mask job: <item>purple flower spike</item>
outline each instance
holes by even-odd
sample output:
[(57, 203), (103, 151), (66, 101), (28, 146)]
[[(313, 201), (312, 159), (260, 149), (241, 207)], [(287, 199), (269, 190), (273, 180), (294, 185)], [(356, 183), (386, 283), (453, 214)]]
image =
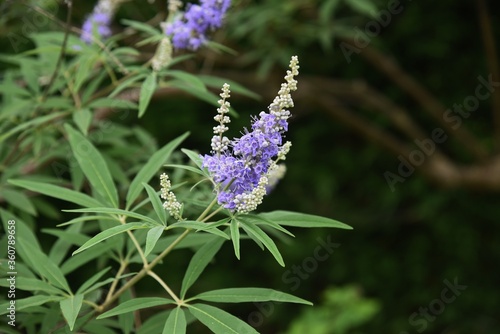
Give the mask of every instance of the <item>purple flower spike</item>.
[(218, 114), (214, 119), (220, 123), (214, 129), (215, 136), (212, 139), (212, 154), (203, 156), (203, 167), (207, 168), (212, 177), (215, 184), (219, 204), (232, 211), (246, 213), (255, 210), (262, 200), (266, 193), (272, 189), (285, 172), (285, 168), (277, 164), (279, 160), (284, 160), (291, 146), (291, 142), (283, 142), (284, 135), (288, 128), (287, 120), (290, 116), (290, 111), (286, 109), (294, 106), (289, 92), (296, 90), (297, 81), (293, 78), (298, 74), (298, 60), (295, 55), (290, 62), (290, 69), (285, 77), (286, 81), (282, 86), (277, 96), (269, 107), (269, 112), (261, 112), (258, 118), (253, 119), (251, 133), (247, 129), (244, 136), (230, 140), (222, 134), (228, 129), (226, 124), (230, 122), (228, 115), (229, 104), (226, 100), (229, 96), (229, 85), (225, 84), (219, 102), (221, 106), (218, 110)]
[(82, 28), (81, 40), (88, 44), (92, 44), (93, 40), (93, 37), (100, 38), (98, 39), (103, 40), (111, 36), (112, 33), (110, 27), (111, 21), (114, 14), (117, 6), (121, 0), (100, 0), (94, 8), (92, 13), (88, 16), (83, 25)]
[(172, 38), (172, 43), (175, 49), (183, 49), (196, 50), (208, 41), (207, 33), (221, 27), (223, 20), (225, 14), (230, 5), (230, 0), (202, 0), (200, 5), (188, 5), (186, 12), (175, 20), (167, 25), (165, 29), (165, 33)]

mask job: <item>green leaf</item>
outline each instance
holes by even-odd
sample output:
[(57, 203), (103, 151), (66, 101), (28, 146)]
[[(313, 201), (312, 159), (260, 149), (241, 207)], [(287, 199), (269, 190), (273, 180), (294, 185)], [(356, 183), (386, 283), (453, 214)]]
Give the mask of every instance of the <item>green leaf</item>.
[(243, 214), (245, 215), (240, 215), (239, 217), (250, 223), (266, 225), (271, 227), (292, 237), (294, 237), (294, 235), (290, 232), (275, 222), (271, 220), (267, 219), (263, 216), (262, 215), (248, 214)]
[(19, 235), (18, 240), (18, 247), (22, 248), (24, 256), (27, 256), (30, 262), (33, 266), (36, 271), (42, 276), (46, 278), (49, 282), (55, 286), (63, 289), (70, 294), (71, 291), (67, 282), (63, 274), (59, 268), (36, 246), (24, 239), (22, 235)]
[[(69, 241), (62, 237), (57, 240), (52, 246), (48, 255), (55, 264), (59, 266), (63, 260), (66, 256), (68, 251), (75, 243)], [(76, 224), (72, 225), (65, 229), (57, 229), (58, 231), (62, 231), (71, 235), (75, 234), (79, 234), (81, 230), (82, 224)], [(80, 246), (90, 238), (86, 235), (84, 241), (80, 244), (75, 244)]]
[(148, 183), (154, 175), (166, 161), (170, 156), (175, 149), (190, 133), (186, 133), (171, 141), (161, 148), (161, 149), (154, 153), (148, 161), (142, 168), (131, 183), (127, 194), (126, 201), (127, 207), (128, 209), (131, 205), (139, 195), (142, 187), (142, 183)]
[(182, 282), (181, 291), (181, 299), (184, 299), (185, 295), (187, 291), (198, 278), (206, 267), (214, 257), (221, 247), (225, 240), (221, 238), (216, 238), (203, 246), (195, 253), (191, 260), (189, 264)]
[(301, 298), (285, 293), (271, 289), (263, 288), (228, 288), (224, 289), (214, 290), (202, 293), (192, 298), (193, 299), (199, 299), (211, 302), (229, 303), (252, 302), (261, 302), (270, 301), (294, 303), (309, 305), (313, 305), (312, 303)]
[(89, 103), (88, 106), (90, 108), (102, 108), (123, 109), (133, 109), (137, 108), (137, 105), (133, 102), (122, 99), (118, 99), (106, 97), (104, 98), (100, 98)]
[(231, 237), (235, 254), (238, 259), (240, 259), (240, 239), (239, 224), (237, 220), (233, 219), (231, 222), (230, 227)]
[(324, 227), (346, 229), (353, 229), (350, 226), (332, 219), (324, 217), (313, 215), (293, 212), (287, 211), (271, 211), (273, 212), (259, 214), (259, 215), (280, 225), (299, 227), (306, 228), (318, 228)]
[(258, 333), (255, 329), (240, 319), (218, 308), (203, 304), (195, 304), (191, 305), (187, 305), (190, 312), (201, 322), (213, 332), (219, 334), (230, 334), (232, 333), (237, 334)]
[(86, 137), (88, 133), (88, 129), (91, 123), (92, 119), (92, 113), (89, 109), (85, 108), (77, 110), (73, 113), (73, 120), (80, 130)]
[(107, 243), (102, 243), (95, 246), (89, 251), (82, 253), (80, 253), (67, 259), (60, 267), (61, 271), (66, 275), (81, 267), (83, 265), (101, 256), (106, 255), (107, 257), (107, 253), (116, 246), (112, 243)]
[(85, 294), (87, 289), (88, 289), (95, 283), (106, 273), (112, 268), (110, 267), (108, 267), (95, 274), (81, 285), (79, 289), (77, 290), (77, 294)]
[(200, 169), (201, 171), (202, 167), (202, 158), (201, 158), (199, 153), (186, 149), (181, 149), (182, 152), (188, 156), (190, 160), (194, 162), (196, 166), (198, 166)]
[[(134, 321), (134, 316), (131, 316), (131, 314), (123, 313), (118, 315), (118, 321), (120, 332), (123, 334), (131, 334), (132, 331), (134, 327), (135, 319)], [(134, 297), (132, 293), (131, 289), (127, 289), (124, 293), (119, 296), (118, 303), (120, 305), (124, 303), (133, 299)]]
[(177, 88), (189, 94), (194, 96), (199, 99), (208, 103), (215, 106), (219, 106), (218, 101), (220, 97), (207, 90), (206, 88), (200, 89), (196, 87), (189, 84), (182, 80), (173, 80), (168, 82), (169, 85)]
[(140, 119), (145, 112), (148, 106), (150, 101), (153, 94), (156, 89), (157, 83), (157, 77), (156, 72), (152, 72), (151, 74), (147, 76), (141, 87), (139, 99), (139, 112), (138, 116)]
[[(26, 308), (30, 307), (37, 306), (50, 302), (56, 302), (61, 300), (66, 297), (40, 295), (36, 295), (38, 296), (33, 296), (21, 299), (16, 300), (15, 308), (16, 306), (16, 311), (20, 311)], [(8, 313), (9, 301), (0, 305), (0, 315)]]
[(262, 99), (258, 94), (246, 88), (240, 84), (234, 81), (223, 78), (207, 75), (198, 75), (197, 77), (204, 83), (209, 86), (216, 88), (221, 89), (225, 82), (230, 85), (231, 93), (236, 93), (258, 100)]
[[(94, 284), (86, 289), (85, 294), (87, 294), (106, 285), (111, 284), (115, 281), (118, 280), (119, 280), (136, 275), (137, 274), (136, 272), (132, 272), (132, 273), (125, 274), (118, 277), (111, 277), (100, 282)], [(98, 247), (97, 245), (96, 249)]]
[(164, 326), (162, 334), (185, 334), (187, 325), (185, 316), (184, 312), (180, 306), (177, 306), (170, 314)]
[(141, 80), (146, 77), (146, 74), (138, 74), (136, 75), (131, 77), (124, 81), (116, 87), (113, 91), (109, 96), (111, 98), (115, 97), (117, 95), (122, 91), (125, 89), (132, 87), (133, 83), (137, 81)]
[(73, 219), (64, 223), (56, 225), (58, 227), (62, 227), (64, 226), (76, 224), (81, 222), (92, 221), (108, 220), (112, 221), (116, 221), (115, 217), (100, 215), (94, 215), (90, 216), (81, 216)]
[(113, 207), (118, 207), (118, 194), (111, 175), (104, 159), (98, 150), (94, 147), (92, 143), (66, 123), (65, 127), (73, 153), (86, 177), (97, 192), (99, 192), (103, 197), (108, 199), (110, 203)]
[(42, 229), (42, 232), (51, 235), (56, 236), (58, 239), (67, 241), (68, 242), (73, 245), (81, 246), (82, 245), (89, 240), (89, 237), (85, 235), (78, 233), (74, 233), (58, 229)]
[(127, 301), (108, 311), (98, 316), (97, 319), (102, 319), (113, 316), (129, 312), (132, 312), (140, 309), (152, 307), (162, 305), (166, 305), (176, 303), (172, 300), (167, 298), (151, 297), (145, 297), (141, 298), (137, 298)]
[(78, 294), (69, 297), (69, 298), (60, 301), (60, 305), (63, 315), (67, 322), (69, 326), (71, 331), (72, 331), (79, 312), (81, 308), (83, 300), (83, 294)]
[(169, 228), (186, 228), (184, 229), (190, 228), (194, 229), (197, 231), (203, 231), (217, 235), (228, 240), (230, 239), (228, 235), (215, 227), (209, 228), (208, 224), (196, 221), (180, 221), (169, 226)]
[(5, 132), (0, 135), (0, 143), (1, 143), (11, 136), (28, 128), (37, 126), (46, 122), (49, 122), (66, 114), (68, 114), (65, 112), (58, 112), (56, 113), (52, 113), (48, 115), (33, 118), (32, 120), (22, 122), (22, 123), (15, 127)]
[(91, 74), (96, 62), (100, 59), (96, 55), (96, 53), (92, 53), (90, 54), (86, 54), (80, 57), (79, 58), (76, 64), (77, 68), (73, 76), (74, 80), (73, 88), (75, 91), (79, 91), (83, 83), (89, 80), (90, 76), (88, 75)]
[[(69, 210), (64, 210), (62, 211), (72, 212), (95, 213), (105, 213), (118, 216), (121, 215), (138, 219), (144, 222), (151, 224), (155, 226), (160, 225), (157, 221), (152, 218), (135, 212), (119, 209), (114, 208), (98, 207), (92, 208), (79, 209)], [(114, 220), (119, 221), (118, 217)]]
[(144, 255), (148, 256), (153, 249), (156, 244), (158, 240), (161, 236), (164, 230), (164, 226), (158, 226), (149, 230), (147, 234), (146, 241), (146, 245)]
[[(31, 278), (21, 277), (17, 276), (16, 279), (16, 289), (27, 291), (42, 291), (52, 295), (62, 295), (64, 292), (44, 281), (35, 278)], [(9, 287), (9, 283), (4, 277), (0, 282), (0, 286)]]
[(111, 237), (124, 232), (137, 229), (147, 228), (147, 226), (142, 223), (127, 223), (127, 224), (116, 226), (101, 232), (92, 238), (79, 248), (72, 253), (72, 255), (78, 254), (84, 250), (89, 248)]
[(102, 206), (102, 204), (93, 198), (85, 194), (69, 189), (62, 187), (40, 182), (25, 180), (8, 180), (9, 183), (26, 189), (46, 195), (52, 197), (60, 199), (85, 207), (95, 207)]
[(6, 188), (2, 188), (2, 195), (6, 201), (6, 202), (15, 207), (30, 214), (31, 215), (36, 216), (37, 214), (36, 210), (31, 201), (23, 192), (16, 190)]
[[(16, 236), (22, 236), (29, 244), (38, 249), (42, 249), (35, 235), (26, 222), (21, 219), (10, 212), (5, 210), (0, 207), (0, 214), (1, 220), (3, 224), (3, 231), (7, 231), (11, 229), (9, 227), (14, 220), (15, 224)], [(18, 250), (20, 256), (24, 256), (23, 251), (25, 249), (19, 248)], [(28, 258), (25, 262), (29, 267), (30, 263)], [(7, 250), (5, 247), (3, 251)]]
[(165, 71), (165, 74), (171, 76), (184, 82), (188, 85), (191, 86), (196, 89), (202, 91), (207, 91), (207, 89), (203, 81), (202, 81), (196, 76), (192, 74), (183, 71), (175, 70), (167, 70), (169, 71)]
[(167, 164), (169, 165), (165, 165), (165, 167), (169, 167), (183, 169), (190, 171), (203, 176), (209, 176), (205, 173), (203, 173), (203, 171), (197, 168), (195, 168), (191, 166), (180, 165), (172, 164)]
[(152, 26), (139, 21), (135, 21), (126, 19), (122, 19), (121, 21), (122, 23), (131, 27), (138, 31), (141, 31), (148, 34), (149, 35), (159, 35), (162, 33), (161, 32), (154, 28)]
[(159, 196), (155, 190), (150, 186), (146, 183), (143, 182), (142, 184), (146, 190), (155, 212), (159, 218), (159, 222), (163, 224), (164, 225), (166, 225), (167, 218), (167, 214), (165, 208), (164, 208)]
[(271, 253), (275, 258), (280, 265), (284, 267), (285, 265), (282, 257), (276, 245), (272, 239), (261, 229), (256, 225), (252, 223), (248, 223), (243, 220), (238, 219), (238, 220), (243, 228), (247, 233), (247, 234), (251, 235), (261, 242)]
[(345, 1), (351, 8), (359, 13), (370, 17), (375, 18), (378, 16), (377, 12), (377, 8), (375, 4), (370, 0), (345, 0)]

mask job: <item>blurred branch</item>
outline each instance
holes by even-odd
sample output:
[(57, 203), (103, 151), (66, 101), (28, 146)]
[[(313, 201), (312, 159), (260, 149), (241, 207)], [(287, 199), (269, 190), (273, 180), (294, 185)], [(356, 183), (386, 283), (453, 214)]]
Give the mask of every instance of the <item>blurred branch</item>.
[(72, 11), (73, 7), (72, 0), (66, 2), (68, 8), (67, 13), (64, 36), (57, 62), (53, 73), (43, 93), (41, 100), (43, 102), (45, 101), (49, 93), (49, 91), (56, 79), (65, 56), (65, 52), (70, 31), (71, 27), (71, 19)]
[[(400, 68), (396, 62), (372, 47), (366, 46), (360, 54), (373, 65), (386, 75), (397, 84), (421, 105), (425, 111), (431, 115), (436, 120), (451, 134), (455, 136), (458, 141), (476, 158), (481, 160), (486, 158), (488, 154), (477, 139), (468, 130), (463, 127), (453, 129), (451, 124), (445, 121), (443, 115), (446, 109), (432, 94), (409, 75)], [(347, 39), (343, 39), (345, 42), (355, 46), (354, 41)]]
[[(477, 4), (479, 20), (484, 45), (485, 53), (489, 71), (492, 75), (493, 81), (499, 81), (499, 75), (498, 54), (497, 54), (490, 16), (489, 17), (487, 6), (484, 0), (477, 0), (476, 4)], [(497, 89), (492, 92), (492, 116), (495, 130), (494, 137), (496, 151), (500, 151), (500, 93)]]

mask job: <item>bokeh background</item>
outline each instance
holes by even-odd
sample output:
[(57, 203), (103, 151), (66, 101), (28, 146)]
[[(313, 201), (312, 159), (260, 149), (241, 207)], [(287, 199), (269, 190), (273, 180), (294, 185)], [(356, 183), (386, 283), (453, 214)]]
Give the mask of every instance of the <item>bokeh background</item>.
[[(488, 98), (482, 99), (456, 129), (449, 129), (439, 121), (450, 107), (476, 94), (479, 76), (499, 81), (498, 54), (494, 44), (500, 39), (500, 7), (497, 1), (409, 0), (404, 1), (372, 0), (235, 0), (225, 27), (213, 36), (216, 41), (235, 51), (227, 53), (204, 49), (179, 67), (184, 70), (227, 77), (251, 89), (262, 98), (256, 100), (233, 93), (231, 103), (240, 116), (230, 124), (234, 135), (272, 101), (291, 55), (299, 55), (301, 69), (288, 138), (294, 144), (287, 160), (288, 173), (261, 207), (261, 211), (281, 209), (323, 215), (350, 224), (355, 230), (293, 229), (297, 238), (278, 245), (288, 266), (282, 269), (268, 253), (249, 243), (243, 248), (241, 261), (236, 260), (229, 243), (225, 246), (196, 288), (200, 290), (233, 286), (271, 287), (313, 301), (315, 308), (281, 304), (262, 304), (226, 305), (225, 309), (248, 321), (263, 333), (433, 333), (496, 333), (500, 325), (498, 303), (500, 299), (499, 242), (500, 192), (497, 136), (500, 132), (495, 122), (500, 112), (500, 87), (493, 88)], [(184, 146), (202, 152), (209, 151), (214, 107), (193, 97), (174, 90), (160, 90), (155, 95), (148, 113), (140, 119), (131, 113), (123, 122), (127, 126), (141, 125), (162, 145), (188, 130), (192, 132)], [(391, 187), (386, 178), (387, 172), (397, 174), (401, 159), (397, 157), (418, 149), (414, 141), (429, 138), (435, 128), (442, 128), (448, 139), (436, 147), (414, 171)], [(120, 18), (147, 21), (165, 14), (165, 1), (148, 2), (133, 0), (122, 5), (112, 28), (116, 31), (123, 29)], [(7, 32), (22, 28), (22, 5), (2, 17), (1, 48), (3, 53), (15, 53)], [(190, 251), (179, 251), (163, 274), (180, 283)], [(95, 1), (76, 1), (72, 22), (77, 27), (92, 9)], [(327, 259), (315, 257), (315, 249), (326, 241), (335, 244)], [(142, 293), (154, 295), (149, 281), (137, 287)], [(143, 56), (146, 61), (154, 53), (154, 46), (145, 46)], [(207, 329), (197, 324), (189, 326), (193, 333), (206, 333)], [(50, 22), (40, 29), (61, 29), (56, 23)], [(468, 179), (461, 174), (472, 173), (468, 168), (474, 168), (474, 176)], [(62, 5), (57, 17), (65, 17)], [(461, 285), (453, 292), (448, 286)], [(20, 49), (29, 49), (27, 42)], [(138, 42), (125, 39), (123, 43)]]

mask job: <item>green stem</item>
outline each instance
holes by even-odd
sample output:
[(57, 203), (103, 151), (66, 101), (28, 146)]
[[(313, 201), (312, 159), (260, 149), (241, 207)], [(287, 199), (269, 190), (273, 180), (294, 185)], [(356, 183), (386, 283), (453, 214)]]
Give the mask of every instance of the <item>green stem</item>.
[(175, 301), (178, 304), (183, 303), (165, 282), (155, 273), (149, 270), (148, 275), (154, 278), (167, 292)]
[(111, 304), (122, 294), (150, 272), (158, 263), (176, 247), (178, 243), (184, 239), (192, 230), (187, 228), (182, 234), (178, 236), (176, 240), (171, 244), (160, 254), (150, 263), (142, 268), (137, 274), (124, 285), (112, 296), (105, 301), (102, 305), (98, 307), (97, 312), (101, 313)]

